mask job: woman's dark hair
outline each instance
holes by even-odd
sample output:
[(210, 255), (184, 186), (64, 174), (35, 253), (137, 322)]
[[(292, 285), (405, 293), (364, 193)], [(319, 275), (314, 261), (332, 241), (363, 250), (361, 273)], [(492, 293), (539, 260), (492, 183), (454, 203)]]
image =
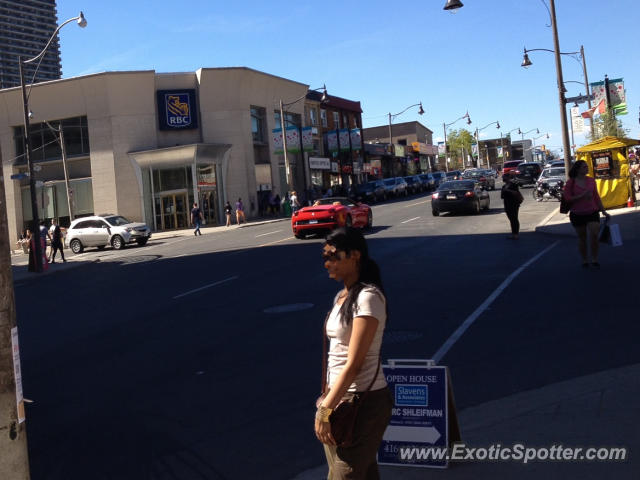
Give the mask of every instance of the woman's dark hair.
[(338, 250), (343, 251), (349, 256), (353, 251), (360, 251), (359, 273), (358, 280), (350, 289), (347, 296), (340, 309), (340, 316), (343, 324), (348, 325), (354, 316), (358, 296), (363, 289), (369, 287), (373, 287), (383, 295), (384, 290), (378, 265), (369, 257), (368, 248), (366, 241), (360, 230), (350, 227), (336, 229), (326, 237), (326, 244), (333, 246)]
[(575, 179), (577, 177), (579, 170), (582, 166), (582, 165), (586, 165), (586, 162), (583, 160), (577, 160), (571, 167), (568, 174), (569, 178)]

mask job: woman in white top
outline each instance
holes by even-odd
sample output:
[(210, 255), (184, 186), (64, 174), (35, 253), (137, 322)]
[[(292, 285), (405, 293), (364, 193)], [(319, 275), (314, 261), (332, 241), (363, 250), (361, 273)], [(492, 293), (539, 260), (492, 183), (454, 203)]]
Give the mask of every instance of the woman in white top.
[[(329, 479), (379, 479), (376, 454), (391, 416), (392, 400), (380, 363), (380, 349), (387, 316), (386, 303), (378, 266), (369, 256), (366, 242), (360, 231), (352, 228), (339, 228), (329, 235), (323, 248), (323, 259), (330, 278), (343, 283), (345, 287), (335, 296), (334, 305), (326, 320), (326, 334), (330, 341), (328, 356), (328, 392), (317, 408), (315, 424), (316, 437), (323, 443), (329, 467)], [(330, 415), (341, 400), (354, 395), (358, 398), (359, 406), (353, 433), (353, 442), (348, 446), (338, 446), (331, 432)]]

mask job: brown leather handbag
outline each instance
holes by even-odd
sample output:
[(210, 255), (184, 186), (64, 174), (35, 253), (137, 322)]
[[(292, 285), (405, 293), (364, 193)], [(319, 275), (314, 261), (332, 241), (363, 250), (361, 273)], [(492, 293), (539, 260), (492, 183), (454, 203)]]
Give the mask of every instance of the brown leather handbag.
[[(343, 447), (350, 447), (353, 443), (353, 433), (357, 417), (359, 407), (377, 379), (380, 367), (380, 360), (378, 360), (378, 365), (373, 378), (366, 391), (353, 393), (347, 392), (338, 404), (333, 410), (329, 418), (331, 426), (331, 433), (338, 446)], [(318, 407), (327, 395), (329, 390), (327, 388), (327, 371), (328, 355), (326, 329), (327, 320), (323, 329), (323, 351), (322, 374), (322, 386), (321, 391), (323, 392), (316, 402), (316, 407)]]

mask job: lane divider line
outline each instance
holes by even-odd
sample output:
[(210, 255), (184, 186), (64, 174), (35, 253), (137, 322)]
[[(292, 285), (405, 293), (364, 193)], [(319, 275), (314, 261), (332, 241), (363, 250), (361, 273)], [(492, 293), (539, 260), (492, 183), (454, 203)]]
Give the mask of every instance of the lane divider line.
[(257, 246), (258, 248), (267, 246), (278, 243), (294, 239), (295, 237), (293, 236), (291, 236), (289, 237), (271, 242), (263, 244)]
[(236, 276), (234, 276), (223, 280), (209, 284), (199, 288), (180, 294), (173, 297), (174, 300), (206, 289), (234, 280), (238, 279), (240, 277)]
[(415, 217), (410, 219), (409, 219), (405, 221), (402, 221), (401, 224), (404, 224), (420, 218), (422, 217)]
[(444, 356), (464, 333), (474, 322), (513, 281), (519, 274), (553, 248), (560, 243), (559, 239), (526, 262), (507, 277), (489, 297), (461, 324), (432, 357), (436, 364), (439, 364), (441, 360)]
[(278, 230), (276, 231), (270, 232), (257, 235), (254, 237), (257, 238), (263, 236), (270, 235), (276, 233), (282, 232), (282, 230)]
[(430, 200), (431, 202), (431, 198), (427, 199), (429, 200), (426, 200), (419, 202), (403, 206), (403, 208), (408, 208), (414, 206), (421, 205), (429, 202)]

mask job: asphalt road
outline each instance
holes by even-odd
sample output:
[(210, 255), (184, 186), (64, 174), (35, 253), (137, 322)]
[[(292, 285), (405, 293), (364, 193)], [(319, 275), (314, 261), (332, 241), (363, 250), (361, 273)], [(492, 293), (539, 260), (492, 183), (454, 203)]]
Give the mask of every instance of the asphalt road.
[[(322, 320), (339, 285), (326, 277), (320, 257), (322, 239), (294, 240), (287, 221), (225, 231), (212, 235), (152, 240), (146, 247), (82, 254), (102, 261), (21, 283), (16, 289), (25, 396), (35, 402), (26, 407), (32, 479), (286, 479), (324, 462), (322, 450), (313, 433), (314, 402), (320, 386), (321, 336)], [(534, 203), (526, 192), (521, 214), (522, 231), (520, 241), (507, 240), (508, 223), (497, 192), (492, 192), (492, 209), (479, 215), (431, 215), (429, 196), (417, 196), (373, 206), (374, 227), (367, 235), (372, 257), (380, 263), (391, 312), (383, 349), (383, 358), (432, 358), (464, 321), (514, 272), (544, 250), (542, 255), (513, 278), (498, 297), (444, 353), (439, 364), (450, 365), (458, 409), (562, 380), (639, 361), (635, 340), (640, 332), (639, 323), (633, 321), (634, 302), (620, 302), (613, 329), (608, 311), (615, 290), (601, 278), (614, 268), (619, 281), (632, 280), (638, 267), (613, 250), (602, 258), (602, 271), (582, 271), (573, 240), (534, 234), (533, 229), (558, 203)]]

